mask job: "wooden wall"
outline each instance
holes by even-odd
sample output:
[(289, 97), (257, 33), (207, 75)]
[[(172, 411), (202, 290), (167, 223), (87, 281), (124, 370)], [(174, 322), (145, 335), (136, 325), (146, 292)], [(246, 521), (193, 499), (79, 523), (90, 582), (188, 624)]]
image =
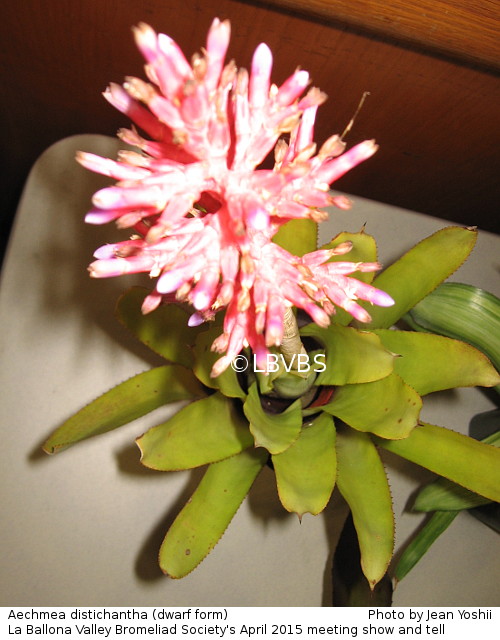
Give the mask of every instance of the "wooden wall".
[[(233, 35), (229, 54), (241, 66), (248, 66), (255, 46), (263, 40), (271, 46), (275, 59), (274, 81), (280, 83), (299, 65), (311, 72), (314, 84), (326, 92), (330, 98), (319, 111), (316, 140), (321, 141), (331, 133), (343, 131), (364, 91), (371, 92), (347, 140), (350, 145), (366, 138), (375, 138), (381, 147), (376, 156), (337, 183), (341, 190), (498, 232), (500, 146), (499, 3), (491, 0), (424, 0), (390, 2), (319, 0), (277, 0), (272, 3), (228, 0), (23, 0), (4, 4), (1, 21), (0, 72), (2, 76), (2, 218), (6, 227), (31, 164), (46, 147), (65, 136), (80, 133), (113, 133), (127, 121), (100, 96), (109, 81), (121, 82), (125, 75), (142, 75), (142, 61), (133, 43), (130, 27), (142, 20), (176, 38), (188, 56), (202, 46), (212, 17), (231, 18)], [(467, 32), (467, 21), (474, 26), (474, 46), (452, 38), (458, 18)], [(408, 33), (406, 8), (417, 6), (412, 15), (420, 16), (419, 31)], [(441, 14), (429, 16), (419, 6), (443, 8)]]

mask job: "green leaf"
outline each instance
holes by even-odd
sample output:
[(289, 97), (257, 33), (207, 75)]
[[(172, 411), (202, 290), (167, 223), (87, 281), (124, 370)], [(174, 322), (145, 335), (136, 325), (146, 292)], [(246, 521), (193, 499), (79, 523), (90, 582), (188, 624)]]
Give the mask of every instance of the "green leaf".
[(361, 570), (361, 556), (351, 511), (344, 524), (333, 556), (332, 569), (333, 596), (332, 603), (334, 607), (379, 607), (392, 605), (393, 582), (387, 573), (372, 589)]
[(412, 326), (419, 330), (429, 331), (464, 341), (476, 347), (488, 356), (497, 370), (500, 370), (500, 299), (487, 291), (469, 285), (458, 283), (444, 283), (415, 306), (409, 313), (409, 321)]
[(325, 347), (326, 355), (324, 362), (326, 369), (317, 376), (316, 385), (341, 385), (370, 382), (377, 380), (389, 375), (393, 370), (394, 356), (384, 346), (379, 337), (372, 333), (338, 325), (331, 325), (327, 328), (323, 329), (312, 323), (301, 329), (301, 335), (314, 338)]
[(104, 433), (126, 424), (144, 415), (165, 404), (191, 399), (205, 395), (201, 386), (190, 371), (180, 365), (166, 365), (139, 374), (113, 388), (99, 397), (70, 418), (50, 436), (43, 446), (44, 451), (53, 454), (75, 443), (90, 437)]
[(232, 456), (253, 445), (253, 440), (248, 423), (233, 402), (218, 392), (208, 397), (190, 404), (164, 423), (150, 429), (136, 441), (141, 451), (141, 461), (145, 466), (158, 470), (168, 471), (193, 468)]
[(398, 581), (402, 580), (424, 555), (435, 541), (448, 527), (458, 514), (458, 512), (452, 512), (438, 511), (431, 517), (404, 550), (397, 564), (394, 577)]
[(285, 451), (272, 457), (276, 478), (279, 497), (283, 505), (288, 511), (297, 513), (301, 519), (304, 513), (318, 514), (326, 507), (335, 485), (336, 473), (335, 430), (333, 418), (323, 413), (312, 422), (303, 426), (299, 438)]
[(500, 502), (500, 449), (490, 445), (479, 442), (469, 437), (438, 426), (423, 423), (414, 429), (406, 440), (389, 441), (377, 439), (380, 446), (398, 455), (430, 470), (468, 489), (494, 501)]
[[(473, 508), (482, 505), (487, 504), (491, 501), (456, 484), (445, 478), (441, 477), (423, 487), (418, 493), (413, 506), (413, 510), (426, 512), (431, 511), (439, 511), (460, 510)], [(494, 446), (500, 446), (500, 431), (497, 432), (481, 441)]]
[[(305, 377), (295, 371), (286, 372), (281, 365), (280, 370), (283, 372), (272, 381), (272, 390), (275, 391), (280, 398), (286, 398), (290, 399), (303, 398), (307, 392), (313, 388), (315, 384), (317, 375), (314, 370), (314, 366), (319, 366), (310, 358), (308, 365), (310, 368), (310, 373)], [(262, 386), (260, 382), (263, 378), (259, 378), (259, 387), (262, 393)], [(319, 362), (322, 367), (323, 364), (322, 359)], [(312, 393), (316, 393), (316, 389), (313, 389)]]
[[(350, 261), (348, 262), (377, 262), (377, 246), (374, 238), (365, 233), (363, 229), (357, 233), (342, 232), (335, 237), (328, 243), (322, 246), (321, 249), (327, 249), (334, 248), (344, 242), (352, 242), (352, 248), (349, 253), (342, 255), (332, 257), (328, 262)], [(331, 318), (334, 324), (345, 326), (352, 321), (352, 316), (346, 311), (340, 308), (336, 308), (336, 314)], [(375, 276), (375, 272), (356, 272), (352, 277), (366, 283), (371, 283)]]
[(337, 437), (337, 486), (351, 509), (360, 547), (362, 569), (372, 589), (383, 577), (391, 560), (394, 543), (394, 521), (390, 491), (384, 468), (375, 446), (368, 435), (350, 429), (338, 430)]
[(422, 404), (420, 396), (397, 375), (393, 373), (383, 379), (363, 384), (355, 384), (343, 386), (336, 389), (332, 400), (322, 407), (323, 410), (339, 418), (358, 431), (371, 432), (385, 438), (395, 439), (406, 438), (417, 423)]
[(317, 224), (311, 220), (307, 219), (296, 220), (292, 220), (281, 226), (277, 233), (273, 237), (273, 241), (280, 246), (293, 255), (301, 257), (305, 254), (317, 250)]
[(167, 533), (160, 550), (159, 560), (161, 569), (172, 578), (182, 578), (192, 571), (208, 554), (216, 545), (245, 497), (259, 472), (267, 460), (267, 453), (262, 450), (251, 450), (210, 465), (195, 492), (179, 514)]
[(123, 294), (118, 301), (116, 308), (116, 314), (121, 323), (135, 334), (138, 339), (151, 349), (169, 361), (189, 367), (193, 365), (193, 358), (190, 347), (195, 341), (197, 334), (204, 330), (206, 326), (192, 327), (188, 326), (189, 313), (175, 303), (161, 306), (150, 314), (142, 315), (141, 306), (144, 299), (150, 292), (143, 288), (135, 287)]
[(394, 370), (400, 376), (421, 395), (441, 390), (458, 387), (479, 386), (489, 387), (500, 383), (500, 377), (484, 354), (466, 343), (441, 336), (426, 333), (386, 330), (375, 330), (386, 348), (401, 357), (395, 359)]
[(218, 322), (211, 324), (207, 330), (199, 334), (196, 340), (193, 350), (195, 361), (193, 368), (194, 373), (199, 380), (207, 387), (220, 390), (224, 396), (244, 399), (247, 395), (242, 389), (239, 382), (237, 374), (231, 366), (226, 369), (223, 373), (216, 377), (211, 377), (210, 375), (213, 365), (221, 356), (221, 354), (213, 352), (211, 348), (213, 342), (222, 332), (222, 325)]
[(475, 507), (490, 503), (490, 500), (468, 490), (444, 478), (439, 478), (436, 483), (432, 483), (423, 488), (419, 493), (412, 508), (413, 510), (422, 512), (439, 511), (458, 511)]
[(472, 250), (476, 241), (477, 232), (471, 229), (455, 227), (446, 227), (420, 242), (397, 261), (382, 272), (375, 278), (373, 285), (389, 294), (395, 301), (394, 306), (385, 308), (371, 305), (369, 310), (372, 320), (365, 328), (388, 328), (396, 322), (408, 311), (455, 271), (465, 261)]
[(250, 423), (250, 430), (255, 438), (255, 447), (263, 447), (273, 454), (277, 454), (286, 450), (299, 436), (302, 424), (301, 403), (299, 399), (294, 402), (282, 413), (274, 414), (268, 413), (262, 408), (261, 399), (258, 392), (257, 383), (253, 382), (250, 387), (246, 400), (243, 406), (244, 412)]

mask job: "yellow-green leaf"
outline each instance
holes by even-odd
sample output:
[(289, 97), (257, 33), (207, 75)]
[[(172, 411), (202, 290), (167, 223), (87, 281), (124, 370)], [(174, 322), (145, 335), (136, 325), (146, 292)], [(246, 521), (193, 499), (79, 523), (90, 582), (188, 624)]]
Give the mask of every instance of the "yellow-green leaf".
[[(489, 503), (490, 500), (479, 495), (452, 482), (446, 478), (440, 477), (422, 488), (417, 495), (412, 508), (417, 511), (439, 511), (460, 510), (469, 509)], [(497, 432), (485, 438), (482, 442), (499, 447), (500, 445), (500, 431)]]
[(371, 382), (389, 375), (393, 371), (394, 355), (384, 347), (379, 337), (372, 333), (338, 325), (331, 325), (325, 330), (312, 323), (301, 329), (301, 336), (312, 337), (325, 347), (326, 352), (324, 362), (326, 369), (317, 376), (316, 385), (340, 385)]
[(281, 413), (268, 413), (263, 409), (258, 391), (257, 383), (253, 382), (249, 389), (248, 395), (243, 406), (244, 412), (250, 423), (250, 428), (255, 440), (255, 446), (266, 448), (271, 454), (277, 454), (286, 450), (299, 436), (302, 423), (301, 402), (299, 398)]
[(195, 327), (188, 327), (189, 313), (175, 303), (163, 305), (151, 313), (144, 315), (141, 311), (141, 306), (144, 299), (150, 292), (144, 288), (134, 287), (122, 295), (118, 301), (116, 308), (116, 314), (121, 323), (134, 333), (138, 339), (154, 351), (169, 361), (191, 367), (193, 363), (193, 358), (190, 346), (194, 344), (197, 335), (207, 327), (203, 325)]
[(159, 557), (161, 569), (172, 578), (182, 578), (193, 570), (215, 546), (223, 534), (267, 459), (268, 455), (262, 450), (251, 450), (210, 465), (195, 492), (181, 511), (168, 531), (161, 547)]
[(223, 459), (236, 454), (253, 445), (253, 440), (247, 421), (233, 401), (218, 393), (192, 403), (181, 410), (166, 422), (152, 428), (136, 440), (141, 452), (141, 461), (145, 466), (158, 470), (168, 471), (192, 468)]
[(354, 384), (338, 387), (335, 391), (332, 400), (321, 408), (325, 411), (338, 417), (356, 430), (373, 433), (387, 439), (399, 439), (407, 437), (417, 423), (422, 404), (420, 396), (397, 375), (393, 373), (380, 380), (363, 384)]
[(464, 487), (496, 502), (500, 502), (500, 449), (491, 445), (479, 442), (469, 437), (441, 427), (425, 423), (415, 428), (406, 440), (391, 441), (377, 440), (381, 446)]
[(394, 543), (394, 522), (391, 497), (388, 483), (384, 468), (374, 444), (368, 435), (349, 429), (344, 429), (337, 432), (337, 486), (351, 509), (360, 547), (362, 569), (372, 589), (383, 577), (391, 560)]
[(211, 377), (210, 373), (214, 364), (221, 356), (221, 354), (213, 352), (211, 348), (213, 342), (222, 332), (222, 325), (218, 322), (210, 325), (208, 329), (198, 335), (193, 350), (195, 362), (193, 368), (194, 373), (199, 380), (207, 387), (220, 390), (224, 396), (244, 399), (247, 395), (242, 389), (239, 382), (237, 374), (231, 366), (217, 377)]
[(305, 254), (317, 250), (317, 224), (309, 219), (298, 219), (296, 220), (291, 220), (280, 227), (278, 231), (273, 237), (273, 241), (280, 246), (293, 255), (301, 257)]
[(336, 474), (335, 429), (333, 418), (323, 413), (311, 423), (306, 423), (303, 427), (297, 440), (285, 451), (272, 457), (276, 478), (279, 497), (283, 505), (288, 511), (297, 513), (301, 519), (303, 513), (319, 514), (326, 506), (334, 489)]
[(489, 387), (500, 383), (500, 376), (485, 355), (477, 349), (461, 341), (432, 334), (406, 331), (375, 330), (385, 347), (401, 357), (395, 359), (394, 370), (421, 395), (436, 391), (458, 387), (479, 386)]
[(386, 292), (396, 301), (392, 307), (369, 306), (369, 310), (372, 320), (365, 328), (388, 328), (398, 321), (401, 317), (461, 266), (472, 250), (476, 241), (477, 232), (471, 229), (456, 227), (446, 227), (420, 242), (393, 264), (380, 273), (373, 282), (374, 286)]
[(50, 436), (42, 447), (48, 453), (55, 453), (81, 440), (110, 431), (146, 414), (163, 405), (204, 396), (205, 392), (190, 370), (178, 365), (166, 365), (139, 374), (118, 385), (99, 397), (70, 418)]

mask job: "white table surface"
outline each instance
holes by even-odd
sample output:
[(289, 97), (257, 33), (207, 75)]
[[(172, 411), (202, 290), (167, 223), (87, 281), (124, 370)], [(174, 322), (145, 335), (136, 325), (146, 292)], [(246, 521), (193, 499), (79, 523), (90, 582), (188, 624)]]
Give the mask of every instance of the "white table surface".
[[(91, 280), (85, 270), (96, 247), (121, 237), (112, 224), (95, 228), (82, 222), (92, 194), (104, 181), (79, 167), (73, 159), (77, 148), (113, 156), (117, 142), (102, 136), (91, 135), (68, 138), (49, 148), (36, 163), (26, 184), (3, 269), (0, 292), (0, 370), (2, 449), (1, 478), (2, 548), (0, 605), (134, 606), (319, 606), (330, 601), (330, 540), (334, 540), (343, 507), (328, 508), (325, 516), (305, 516), (301, 525), (279, 505), (271, 471), (263, 471), (220, 543), (198, 569), (179, 582), (162, 576), (155, 556), (168, 525), (188, 497), (200, 475), (199, 471), (162, 474), (141, 467), (134, 438), (166, 417), (171, 409), (161, 409), (130, 425), (78, 445), (52, 458), (40, 452), (41, 443), (63, 420), (109, 387), (160, 362), (123, 331), (113, 316), (114, 302), (128, 284), (125, 279)], [(498, 535), (467, 514), (461, 514), (395, 592), (394, 604), (404, 606), (499, 605), (500, 552)], [(355, 207), (349, 212), (335, 211), (321, 229), (322, 241), (343, 230), (356, 231), (366, 222), (366, 231), (376, 236), (382, 262), (388, 264), (410, 246), (446, 224), (442, 220), (354, 197)], [(426, 420), (467, 433), (471, 416), (495, 407), (479, 390), (467, 389), (428, 396), (422, 414)], [(472, 257), (452, 279), (481, 286), (499, 295), (500, 237), (481, 231)], [(395, 504), (398, 546), (423, 519), (421, 515), (402, 514), (408, 498), (419, 482), (432, 476), (407, 462), (395, 464), (391, 457), (390, 476)]]

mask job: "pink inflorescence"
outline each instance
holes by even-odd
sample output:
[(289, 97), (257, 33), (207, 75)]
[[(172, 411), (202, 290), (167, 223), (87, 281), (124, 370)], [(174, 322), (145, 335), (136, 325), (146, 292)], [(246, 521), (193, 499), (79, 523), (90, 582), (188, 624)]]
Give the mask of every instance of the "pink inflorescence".
[[(355, 300), (362, 299), (384, 307), (394, 303), (387, 294), (348, 276), (356, 271), (375, 271), (381, 266), (377, 263), (327, 262), (333, 256), (349, 252), (349, 242), (330, 250), (319, 250), (297, 258), (270, 240), (282, 225), (292, 219), (324, 220), (328, 215), (319, 208), (332, 205), (348, 209), (348, 199), (330, 194), (328, 185), (376, 151), (374, 141), (365, 141), (347, 151), (338, 135), (331, 136), (316, 153), (313, 132), (316, 109), (327, 97), (315, 87), (303, 95), (310, 79), (307, 71), (297, 70), (279, 87), (271, 83), (272, 53), (264, 43), (256, 47), (250, 73), (231, 62), (224, 64), (230, 33), (230, 22), (215, 19), (208, 33), (205, 51), (188, 62), (174, 40), (142, 23), (135, 30), (136, 42), (147, 63), (145, 67), (150, 83), (128, 77), (123, 86), (112, 84), (103, 94), (111, 104), (128, 116), (147, 137), (141, 136), (135, 128), (119, 131), (119, 137), (142, 152), (121, 151), (117, 161), (82, 152), (77, 159), (87, 168), (119, 180), (116, 185), (98, 191), (85, 221), (98, 224), (115, 220), (119, 227), (133, 230), (131, 239), (99, 248), (89, 269), (92, 277), (105, 277), (144, 271), (157, 278), (155, 290), (144, 299), (143, 312), (148, 313), (164, 301), (189, 301), (195, 310), (189, 321), (192, 326), (213, 318), (218, 309), (226, 309), (222, 334), (215, 341), (212, 349), (225, 354), (215, 364), (211, 375), (220, 375), (244, 346), (250, 346), (259, 361), (264, 359), (270, 346), (280, 345), (283, 335), (283, 316), (291, 305), (304, 309), (318, 325), (326, 326), (337, 305), (365, 323), (371, 317)], [(275, 164), (272, 170), (256, 169), (274, 148)], [(288, 143), (281, 137), (289, 133)]]

